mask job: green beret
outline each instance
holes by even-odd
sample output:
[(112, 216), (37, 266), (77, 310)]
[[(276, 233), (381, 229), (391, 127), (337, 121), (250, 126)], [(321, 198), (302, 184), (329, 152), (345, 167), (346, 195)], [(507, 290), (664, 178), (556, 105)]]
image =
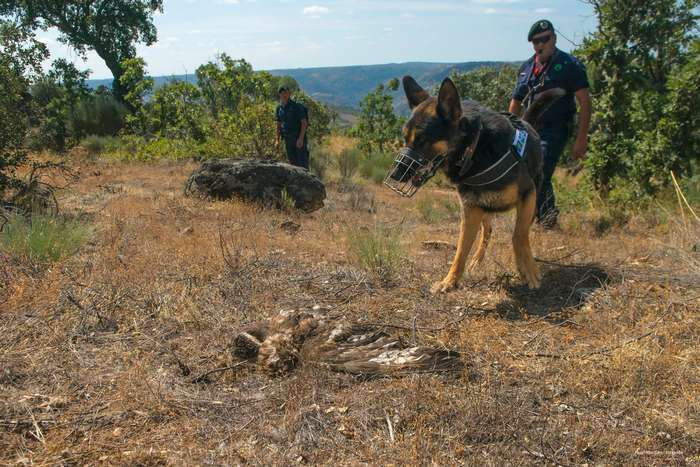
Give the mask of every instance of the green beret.
[(540, 33), (548, 31), (554, 32), (554, 27), (552, 23), (548, 20), (539, 20), (533, 24), (529, 31), (528, 36), (528, 41), (532, 41), (533, 36)]

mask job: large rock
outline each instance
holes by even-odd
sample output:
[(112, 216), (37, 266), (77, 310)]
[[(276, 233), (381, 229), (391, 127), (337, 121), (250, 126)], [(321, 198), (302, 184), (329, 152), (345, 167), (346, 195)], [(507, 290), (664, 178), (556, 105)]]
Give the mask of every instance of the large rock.
[(186, 185), (186, 194), (197, 193), (219, 199), (228, 199), (234, 197), (264, 202), (279, 206), (283, 205), (282, 194), (284, 190), (295, 203), (295, 207), (307, 212), (311, 212), (321, 208), (326, 197), (325, 187), (319, 179), (305, 169), (274, 161), (245, 159), (218, 159), (205, 161), (200, 168), (191, 175)]

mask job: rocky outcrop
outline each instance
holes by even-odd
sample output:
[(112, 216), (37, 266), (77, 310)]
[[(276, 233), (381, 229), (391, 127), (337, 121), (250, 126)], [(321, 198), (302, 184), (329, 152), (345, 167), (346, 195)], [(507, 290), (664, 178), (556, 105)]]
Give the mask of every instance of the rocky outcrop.
[(325, 187), (317, 177), (305, 169), (276, 161), (245, 159), (217, 159), (205, 161), (188, 179), (185, 190), (187, 194), (198, 194), (217, 199), (239, 198), (271, 204), (280, 207), (293, 203), (295, 208), (308, 212), (314, 211), (321, 208), (326, 197)]

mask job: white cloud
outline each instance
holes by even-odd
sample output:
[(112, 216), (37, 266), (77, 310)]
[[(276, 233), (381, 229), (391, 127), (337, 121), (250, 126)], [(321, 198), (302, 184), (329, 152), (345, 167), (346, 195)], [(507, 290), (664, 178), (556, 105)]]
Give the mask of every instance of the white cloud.
[(552, 8), (546, 7), (540, 7), (542, 8), (537, 8), (533, 11), (536, 13), (543, 14), (549, 14), (554, 12), (555, 10)]
[(482, 10), (482, 13), (488, 15), (494, 15), (498, 14), (503, 15), (510, 15), (516, 13), (515, 11), (511, 9), (501, 8), (486, 8)]
[(317, 18), (321, 16), (330, 12), (329, 8), (323, 6), (315, 5), (311, 5), (313, 6), (308, 6), (303, 9), (302, 14), (309, 17), (313, 18)]

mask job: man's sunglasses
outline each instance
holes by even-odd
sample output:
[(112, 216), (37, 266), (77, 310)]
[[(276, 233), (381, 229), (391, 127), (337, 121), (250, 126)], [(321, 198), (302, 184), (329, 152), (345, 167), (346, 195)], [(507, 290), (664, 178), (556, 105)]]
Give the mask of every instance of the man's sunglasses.
[(554, 35), (550, 34), (549, 35), (538, 38), (533, 38), (531, 42), (535, 45), (539, 45), (548, 43), (552, 38), (553, 36)]

